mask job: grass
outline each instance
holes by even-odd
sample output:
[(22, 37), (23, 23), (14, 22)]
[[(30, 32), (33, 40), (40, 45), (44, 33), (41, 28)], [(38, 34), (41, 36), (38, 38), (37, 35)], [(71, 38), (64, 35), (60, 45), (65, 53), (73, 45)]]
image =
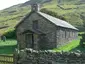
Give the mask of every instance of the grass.
[(72, 51), (80, 50), (81, 52), (85, 52), (85, 41), (84, 43), (84, 47), (78, 46), (71, 50)]
[(60, 47), (56, 49), (52, 49), (57, 52), (66, 51), (66, 52), (70, 51), (78, 46), (79, 46), (80, 40), (78, 39), (76, 40), (74, 40), (67, 44), (67, 45)]
[[(78, 27), (79, 25), (79, 27), (83, 25), (83, 21), (85, 21), (81, 18), (80, 14), (84, 15), (85, 15), (85, 4), (76, 5), (75, 6), (76, 2), (78, 4), (79, 0), (76, 1), (72, 0), (63, 0), (65, 1), (62, 0), (61, 4), (62, 3), (64, 4), (62, 5), (61, 6), (66, 9), (68, 8), (72, 8), (69, 10), (64, 10), (57, 6), (59, 4), (58, 1), (59, 0), (52, 0), (52, 2), (44, 3), (42, 7), (41, 5), (41, 9), (44, 8), (45, 8), (51, 11), (55, 12), (60, 16), (66, 18), (67, 21), (76, 27)], [(20, 8), (20, 5), (16, 5), (18, 6), (14, 6), (10, 8), (0, 11), (0, 27), (6, 26), (10, 26), (7, 28), (0, 29), (0, 34), (4, 34), (5, 32), (6, 31), (12, 29), (14, 29), (15, 25), (19, 22), (20, 19), (22, 19), (22, 17), (26, 15), (26, 14), (30, 12), (30, 10), (31, 10), (29, 6), (21, 6)], [(16, 12), (11, 12), (14, 11)], [(83, 14), (82, 13), (83, 11)]]
[[(64, 8), (67, 9), (68, 8), (72, 8), (68, 10), (64, 10), (59, 7), (58, 7), (56, 2), (58, 1), (54, 0), (49, 4), (44, 4), (43, 8), (47, 8), (45, 9), (55, 12), (60, 16), (62, 17), (63, 16), (67, 21), (68, 22), (74, 26), (76, 27), (84, 25), (83, 24), (83, 20), (80, 15), (81, 14), (83, 13), (81, 12), (85, 12), (84, 10), (85, 10), (84, 8), (77, 8), (78, 6), (74, 4), (68, 4), (60, 5)], [(85, 6), (84, 4), (80, 4), (84, 6), (83, 7)], [(73, 0), (72, 2), (74, 2)], [(80, 7), (82, 7), (81, 5)], [(68, 2), (69, 2), (69, 1), (68, 0)], [(77, 2), (78, 2), (78, 1), (77, 0)], [(50, 7), (50, 5), (51, 5), (51, 6)]]
[(17, 44), (16, 40), (7, 40), (6, 42), (0, 41), (0, 54), (13, 54), (14, 51), (17, 46)]
[(0, 47), (3, 46), (10, 46), (17, 45), (17, 41), (15, 40), (7, 40), (4, 42), (5, 41), (0, 41)]
[(73, 5), (68, 5), (64, 4), (66, 5), (61, 6), (66, 9), (67, 8), (76, 8), (76, 5), (71, 4)]
[[(83, 38), (79, 35), (77, 40), (74, 40), (70, 42), (64, 46), (58, 48), (52, 49), (57, 52), (66, 51), (64, 52), (76, 51), (78, 50), (82, 52), (85, 52), (85, 41), (84, 43), (84, 47), (80, 46), (80, 39), (81, 39)], [(79, 32), (79, 34), (84, 34), (85, 32)]]

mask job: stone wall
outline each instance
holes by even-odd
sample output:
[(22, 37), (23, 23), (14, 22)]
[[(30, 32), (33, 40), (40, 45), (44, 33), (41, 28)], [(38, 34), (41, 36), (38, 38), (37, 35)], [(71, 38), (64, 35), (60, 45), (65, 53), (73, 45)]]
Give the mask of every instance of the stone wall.
[[(47, 50), (45, 49), (52, 49), (58, 47), (64, 46), (65, 45), (74, 39), (78, 37), (74, 37), (74, 33), (76, 33), (78, 32), (69, 28), (65, 28), (63, 27), (57, 26), (53, 23), (45, 18), (39, 14), (34, 12), (31, 13), (22, 20), (24, 22), (20, 24), (16, 29), (17, 41), (20, 49), (23, 49), (28, 47), (29, 49), (30, 47), (35, 49), (40, 50), (38, 49), (42, 50), (41, 49)], [(34, 44), (35, 42), (34, 47), (31, 47), (32, 45), (33, 44), (29, 44), (31, 43), (27, 41), (32, 41), (29, 39), (32, 39), (31, 37), (29, 38), (27, 38), (28, 35), (27, 34), (29, 33), (33, 35), (33, 39), (32, 43), (33, 42)], [(38, 21), (38, 28), (35, 29), (33, 28), (34, 24), (33, 22), (35, 22)], [(35, 35), (37, 35), (36, 39), (35, 36)], [(76, 34), (75, 34), (76, 36), (78, 35)], [(28, 45), (30, 46), (27, 46)]]
[[(16, 59), (18, 60), (14, 63), (17, 64), (85, 64), (85, 53), (82, 52), (82, 54), (80, 51), (74, 52), (58, 52), (60, 53), (56, 52), (55, 52), (51, 50), (39, 51), (41, 50), (38, 51), (30, 49), (23, 49), (25, 50), (21, 50), (18, 55), (19, 56), (14, 58)], [(16, 55), (15, 54), (15, 56), (16, 56)], [(18, 58), (19, 59), (17, 59), (17, 58)]]
[[(38, 44), (37, 49), (38, 48), (40, 49), (43, 48), (43, 47), (41, 47), (40, 45), (43, 45), (45, 49), (49, 49), (49, 48), (55, 48), (57, 45), (56, 45), (56, 36), (55, 35), (56, 32), (55, 32), (56, 31), (56, 26), (55, 25), (38, 14), (36, 13), (32, 13), (30, 16), (25, 19), (25, 20), (23, 20), (24, 22), (22, 23), (16, 28), (17, 40), (18, 41), (20, 47), (18, 48), (23, 49), (26, 48), (26, 45), (30, 45), (26, 43), (25, 35), (26, 35), (26, 33), (22, 34), (24, 31), (27, 31), (27, 30), (32, 30), (34, 31), (37, 32), (36, 30), (38, 30), (42, 35), (43, 33), (47, 35), (45, 35), (45, 38), (42, 37), (41, 38), (46, 39), (46, 40), (41, 40), (40, 37), (38, 37), (38, 39), (36, 39), (41, 41), (37, 41)], [(33, 21), (37, 20), (38, 21), (38, 29), (35, 30), (33, 29)], [(42, 36), (38, 34), (39, 36)], [(35, 42), (35, 40), (34, 41)], [(46, 40), (48, 40), (46, 41)], [(40, 47), (40, 48), (39, 48)]]
[(78, 38), (78, 33), (77, 35), (78, 32), (74, 30), (70, 29), (63, 28), (61, 27), (57, 27), (56, 32), (56, 39), (57, 47), (59, 47), (63, 46), (67, 44), (73, 40), (79, 39)]

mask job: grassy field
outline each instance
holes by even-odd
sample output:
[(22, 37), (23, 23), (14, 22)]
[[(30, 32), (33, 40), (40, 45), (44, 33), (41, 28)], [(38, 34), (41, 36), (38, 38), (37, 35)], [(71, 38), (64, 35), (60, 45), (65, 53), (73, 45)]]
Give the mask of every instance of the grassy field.
[(0, 41), (0, 54), (13, 54), (14, 51), (17, 46), (17, 44), (16, 40), (6, 40), (6, 42)]
[(78, 46), (79, 46), (80, 40), (78, 39), (76, 40), (74, 40), (70, 42), (66, 45), (58, 48), (59, 49), (52, 49), (58, 52), (65, 51), (67, 52), (70, 51)]

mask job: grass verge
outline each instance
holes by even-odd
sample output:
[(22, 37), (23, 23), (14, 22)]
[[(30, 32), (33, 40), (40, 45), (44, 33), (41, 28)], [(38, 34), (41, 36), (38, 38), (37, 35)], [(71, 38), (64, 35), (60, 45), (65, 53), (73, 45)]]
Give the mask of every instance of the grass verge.
[(17, 46), (17, 41), (15, 40), (6, 40), (5, 42), (1, 41), (0, 42), (0, 54), (13, 54), (15, 49)]
[(57, 48), (53, 49), (53, 50), (57, 52), (66, 51), (66, 52), (70, 51), (78, 46), (79, 46), (79, 44), (80, 40), (78, 39), (76, 40), (74, 40), (67, 44), (67, 45)]

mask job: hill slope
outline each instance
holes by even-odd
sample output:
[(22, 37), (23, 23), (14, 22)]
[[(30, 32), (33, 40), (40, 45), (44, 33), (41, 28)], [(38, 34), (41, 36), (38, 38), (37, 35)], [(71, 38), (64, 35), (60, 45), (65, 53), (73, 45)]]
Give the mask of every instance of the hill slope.
[[(83, 23), (85, 19), (84, 20), (85, 16), (85, 10), (84, 12), (85, 8), (85, 3), (84, 5), (85, 2), (83, 0), (75, 0), (77, 1), (71, 0), (51, 0), (53, 1), (49, 2), (48, 1), (43, 3), (42, 8), (41, 6), (41, 11), (44, 10), (43, 12), (48, 13), (48, 12), (52, 12), (52, 15), (53, 13), (56, 14), (52, 16), (61, 17), (62, 17), (66, 19), (66, 21), (70, 23), (76, 27), (82, 27)], [(18, 23), (20, 19), (28, 13), (30, 12), (30, 8), (29, 3), (26, 2), (26, 3), (16, 5), (6, 9), (0, 11), (0, 34), (2, 34), (7, 31), (10, 30), (14, 29), (14, 26)], [(83, 1), (83, 3), (81, 2)]]

